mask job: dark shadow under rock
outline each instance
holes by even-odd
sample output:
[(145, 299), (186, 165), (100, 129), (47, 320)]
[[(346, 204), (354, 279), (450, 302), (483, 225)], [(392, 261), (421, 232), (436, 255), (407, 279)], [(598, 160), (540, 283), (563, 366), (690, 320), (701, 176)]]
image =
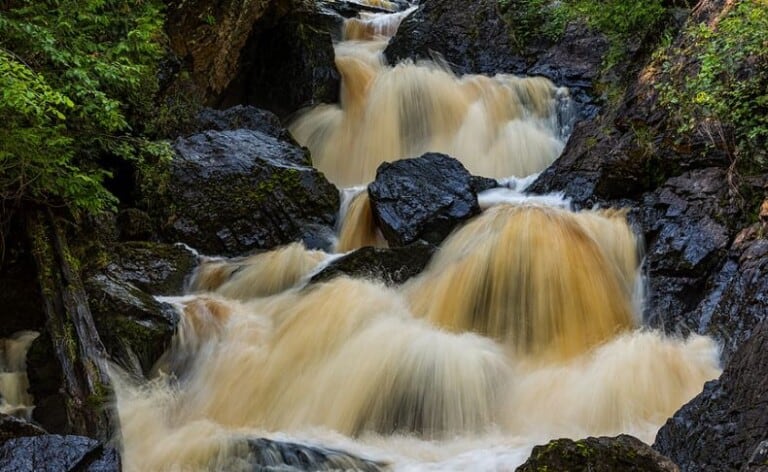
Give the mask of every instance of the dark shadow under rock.
[(261, 131), (249, 130), (210, 131), (177, 140), (175, 147), (178, 156), (172, 162), (168, 184), (156, 194), (145, 195), (144, 201), (156, 218), (165, 223), (159, 231), (168, 242), (181, 241), (208, 255), (238, 255), (256, 249), (266, 249), (300, 240), (315, 248), (326, 234), (331, 236), (339, 204), (338, 190), (318, 171), (310, 166), (308, 152), (292, 143)]
[(18, 472), (119, 472), (121, 468), (120, 456), (114, 448), (104, 446), (97, 441), (86, 437), (78, 436), (41, 435), (11, 439), (0, 445), (0, 470)]
[(753, 335), (733, 355), (720, 378), (706, 384), (703, 392), (683, 407), (660, 429), (653, 447), (673, 460), (685, 471), (749, 471), (766, 470), (765, 442), (768, 432), (768, 321), (763, 321), (754, 331)]
[(621, 435), (616, 437), (591, 437), (575, 441), (570, 439), (560, 439), (552, 441), (546, 445), (534, 447), (531, 455), (525, 463), (516, 469), (517, 472), (563, 471), (612, 472), (616, 471), (633, 472), (674, 472), (679, 471), (678, 467), (669, 459), (663, 456), (638, 439), (628, 435)]
[(365, 247), (354, 251), (335, 260), (312, 277), (310, 282), (315, 283), (327, 281), (339, 276), (349, 276), (359, 278), (373, 279), (382, 281), (388, 285), (399, 285), (422, 272), (437, 248), (424, 242), (418, 242), (404, 247), (386, 248)]
[(435, 153), (427, 153), (420, 157), (381, 164), (377, 171), (376, 179), (368, 187), (372, 208), (380, 229), (391, 246), (405, 246), (421, 239), (437, 246), (459, 224), (480, 213), (475, 187), (477, 183), (459, 161), (447, 155)]

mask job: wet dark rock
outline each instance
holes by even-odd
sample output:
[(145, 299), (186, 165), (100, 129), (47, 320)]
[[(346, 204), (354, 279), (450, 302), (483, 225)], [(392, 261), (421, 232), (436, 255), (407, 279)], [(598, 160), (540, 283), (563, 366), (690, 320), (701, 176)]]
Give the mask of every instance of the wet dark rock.
[(246, 440), (250, 452), (249, 462), (257, 467), (257, 470), (272, 470), (299, 471), (312, 470), (316, 471), (329, 470), (352, 470), (366, 472), (376, 472), (384, 469), (385, 464), (371, 460), (354, 456), (346, 452), (322, 447), (270, 440), (262, 438)]
[(118, 472), (122, 469), (119, 455), (114, 448), (104, 446), (94, 439), (79, 436), (41, 435), (37, 436), (15, 438), (0, 444), (0, 470), (11, 472)]
[(609, 41), (603, 34), (588, 28), (584, 23), (575, 22), (568, 25), (562, 39), (539, 57), (536, 63), (527, 71), (527, 75), (535, 75), (547, 77), (559, 86), (564, 86), (570, 89), (576, 101), (581, 104), (580, 111), (583, 117), (590, 117), (596, 114), (598, 107), (591, 96), (593, 88), (600, 76), (603, 68), (603, 60), (609, 46)]
[(768, 321), (763, 321), (754, 331), (753, 335), (735, 352), (720, 378), (705, 385), (703, 392), (683, 407), (660, 429), (653, 447), (673, 460), (685, 471), (706, 471), (765, 470), (765, 441), (768, 428)]
[(104, 269), (113, 279), (128, 283), (151, 295), (181, 295), (184, 291), (186, 280), (198, 263), (198, 257), (188, 248), (180, 244), (173, 245), (143, 241), (135, 241), (116, 245), (111, 250), (109, 263)]
[(496, 0), (481, 0), (469, 2), (459, 0), (437, 1), (426, 0), (418, 9), (403, 20), (396, 34), (391, 40), (385, 51), (388, 61), (392, 64), (408, 59), (431, 59), (435, 53), (444, 58), (454, 71), (461, 74), (470, 73), (523, 73), (526, 67), (525, 61), (513, 53), (509, 28), (501, 17)]
[(382, 233), (391, 246), (404, 246), (421, 239), (437, 246), (458, 225), (480, 212), (472, 177), (458, 160), (443, 154), (427, 153), (420, 157), (382, 164), (377, 170), (376, 179), (368, 187), (372, 208)]
[(301, 108), (323, 103), (333, 103), (339, 100), (340, 76), (336, 68), (331, 27), (326, 18), (314, 10), (291, 12), (282, 18), (273, 26), (256, 30), (249, 39), (242, 54), (240, 70), (219, 101), (218, 106), (223, 107), (244, 103), (268, 109), (284, 119)]
[(662, 472), (672, 472), (680, 470), (670, 459), (663, 456), (638, 439), (628, 435), (621, 435), (616, 437), (591, 437), (575, 441), (568, 439), (560, 439), (552, 441), (546, 445), (534, 447), (530, 457), (525, 463), (516, 469), (517, 472), (561, 471), (609, 472), (620, 471), (649, 472), (653, 471)]
[(288, 131), (284, 128), (277, 115), (269, 111), (246, 105), (238, 105), (222, 110), (207, 108), (202, 109), (197, 116), (195, 134), (211, 130), (216, 131), (225, 131), (247, 129), (260, 131), (284, 141), (293, 142), (293, 138)]
[(597, 204), (604, 204), (618, 198), (627, 198), (638, 197), (645, 191), (652, 188), (652, 175), (648, 170), (648, 150), (636, 145), (629, 136), (622, 136), (617, 133), (603, 134), (598, 120), (592, 119), (577, 124), (562, 154), (550, 167), (545, 170), (527, 190), (533, 193), (563, 192), (578, 207), (587, 208)]
[(335, 260), (311, 278), (310, 282), (314, 283), (327, 281), (335, 277), (344, 275), (354, 277), (380, 280), (389, 285), (399, 285), (422, 272), (435, 252), (436, 248), (430, 244), (423, 242), (417, 242), (404, 247), (386, 248), (363, 247)]
[(723, 347), (723, 359), (727, 361), (740, 346), (751, 337), (757, 325), (768, 316), (768, 241), (762, 234), (763, 229), (757, 224), (742, 231), (736, 238), (725, 261), (706, 290), (707, 294), (691, 317), (699, 322), (696, 331), (702, 334), (709, 334), (716, 338)]
[[(180, 316), (171, 304), (161, 302), (129, 283), (109, 275), (99, 274), (85, 281), (88, 300), (99, 335), (110, 357), (125, 367), (146, 374), (169, 346)], [(134, 359), (138, 362), (138, 366), (134, 365)]]
[(652, 325), (661, 327), (670, 332), (686, 333), (697, 328), (698, 320), (692, 319), (691, 314), (703, 297), (705, 284), (710, 274), (720, 266), (726, 256), (729, 245), (737, 229), (731, 225), (738, 225), (739, 208), (731, 199), (726, 181), (726, 170), (711, 168), (691, 172), (669, 180), (654, 192), (646, 195), (641, 204), (641, 217), (647, 250), (646, 265), (650, 279), (649, 307), (648, 320)]
[(237, 255), (256, 249), (266, 249), (299, 240), (315, 247), (322, 241), (324, 233), (331, 234), (339, 204), (338, 190), (310, 165), (308, 152), (292, 143), (261, 131), (251, 130), (228, 131), (210, 131), (177, 140), (174, 146), (178, 156), (172, 163), (167, 188), (159, 195), (146, 195), (145, 200), (157, 217), (166, 224), (159, 231), (168, 242), (181, 241), (207, 254), (222, 255)]
[(9, 440), (15, 438), (42, 435), (47, 434), (45, 430), (34, 424), (13, 416), (5, 414), (0, 414), (0, 445)]

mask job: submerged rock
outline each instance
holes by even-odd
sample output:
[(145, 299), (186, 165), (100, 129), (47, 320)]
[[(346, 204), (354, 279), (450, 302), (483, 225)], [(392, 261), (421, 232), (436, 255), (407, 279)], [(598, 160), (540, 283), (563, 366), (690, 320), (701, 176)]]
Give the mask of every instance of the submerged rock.
[(436, 52), (458, 73), (484, 73), (488, 74), (503, 73), (522, 73), (526, 66), (525, 61), (512, 53), (513, 49), (509, 29), (499, 13), (497, 0), (480, 0), (469, 2), (458, 0), (424, 1), (418, 9), (403, 20), (396, 34), (390, 41), (384, 53), (392, 65), (405, 59), (431, 59)]
[(374, 461), (357, 457), (342, 451), (316, 446), (305, 445), (259, 438), (260, 439), (249, 439), (247, 443), (250, 451), (249, 462), (257, 466), (257, 470), (303, 471), (308, 470), (318, 471), (329, 470), (352, 470), (366, 472), (374, 472), (384, 469), (384, 464)]
[(653, 447), (673, 460), (685, 471), (695, 471), (766, 470), (766, 432), (768, 428), (768, 330), (768, 321), (763, 321), (754, 331), (752, 337), (741, 346), (732, 357), (720, 378), (705, 385), (704, 391), (683, 407), (660, 429)]
[(219, 255), (236, 255), (256, 249), (266, 249), (303, 239), (312, 248), (321, 245), (325, 234), (331, 234), (339, 204), (338, 190), (319, 172), (310, 166), (308, 152), (280, 136), (261, 131), (240, 129), (231, 131), (209, 131), (177, 140), (175, 147), (177, 155), (171, 166), (169, 182), (159, 195), (148, 195), (145, 199), (152, 212), (166, 224), (159, 230), (167, 240), (184, 242), (205, 253)]
[(121, 468), (120, 457), (116, 449), (102, 445), (97, 440), (79, 436), (40, 435), (12, 439), (0, 444), (0, 470), (18, 472), (119, 472)]
[(552, 441), (546, 445), (534, 447), (531, 455), (525, 463), (516, 469), (517, 472), (563, 471), (611, 472), (615, 471), (640, 472), (674, 472), (679, 471), (678, 467), (669, 459), (663, 456), (638, 439), (628, 435), (621, 435), (616, 437), (591, 437), (576, 441), (568, 439), (560, 439)]
[(367, 186), (373, 211), (382, 233), (391, 246), (405, 246), (420, 239), (437, 245), (459, 224), (480, 213), (475, 187), (477, 183), (459, 161), (447, 155), (435, 153), (427, 153), (420, 157), (400, 160), (392, 163), (383, 163), (377, 170), (376, 180)]
[(354, 277), (380, 280), (389, 285), (398, 285), (419, 274), (425, 268), (435, 251), (436, 247), (424, 242), (417, 242), (404, 247), (384, 248), (364, 247), (336, 259), (311, 278), (310, 282), (314, 283), (328, 281), (335, 277), (344, 275)]

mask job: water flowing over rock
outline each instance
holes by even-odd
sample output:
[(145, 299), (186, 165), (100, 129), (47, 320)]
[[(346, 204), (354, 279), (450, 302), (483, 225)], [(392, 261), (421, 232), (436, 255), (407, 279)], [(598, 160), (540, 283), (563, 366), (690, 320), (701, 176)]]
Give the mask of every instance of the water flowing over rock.
[(313, 283), (326, 281), (338, 276), (344, 275), (361, 278), (381, 280), (389, 285), (399, 285), (423, 271), (435, 251), (435, 247), (425, 242), (417, 242), (403, 247), (385, 248), (363, 247), (333, 261), (310, 279)]
[(122, 469), (119, 454), (114, 448), (104, 446), (94, 439), (79, 436), (40, 435), (12, 439), (0, 444), (0, 469), (7, 471), (22, 472), (118, 472)]
[(472, 177), (460, 162), (444, 154), (429, 153), (417, 158), (382, 164), (377, 171), (376, 180), (367, 187), (376, 219), (383, 234), (391, 246), (404, 246), (421, 239), (437, 245), (458, 225), (480, 212), (477, 196), (474, 190)]
[(546, 445), (534, 447), (531, 457), (522, 465), (515, 472), (567, 471), (611, 472), (620, 470), (630, 472), (678, 472), (679, 468), (670, 460), (652, 449), (641, 441), (629, 435), (621, 435), (614, 438), (608, 437), (591, 437), (576, 441), (568, 439), (560, 439), (553, 441)]
[(289, 471), (297, 471), (311, 470), (315, 471), (334, 470), (353, 470), (363, 472), (376, 472), (383, 469), (384, 464), (359, 458), (342, 451), (286, 442), (281, 442), (261, 438), (248, 440), (248, 447), (251, 453), (249, 460), (252, 464), (263, 467), (267, 470), (279, 469)]
[[(325, 234), (331, 234), (339, 202), (338, 190), (325, 179), (321, 173), (310, 167), (308, 153), (292, 143), (260, 131), (250, 130), (210, 131), (180, 139), (175, 144), (177, 156), (172, 163), (170, 180), (164, 194), (147, 198), (157, 214), (161, 215), (167, 223), (160, 231), (168, 240), (184, 242), (208, 254), (233, 255), (256, 249), (268, 248), (302, 239), (314, 246), (322, 245)], [(158, 198), (164, 203), (152, 201)]]
[(660, 430), (652, 447), (674, 460), (684, 471), (727, 470), (764, 470), (766, 457), (764, 452), (768, 418), (766, 411), (768, 399), (768, 323), (764, 321), (755, 329), (753, 334), (733, 355), (722, 375), (718, 380), (707, 383), (702, 393), (678, 411)]

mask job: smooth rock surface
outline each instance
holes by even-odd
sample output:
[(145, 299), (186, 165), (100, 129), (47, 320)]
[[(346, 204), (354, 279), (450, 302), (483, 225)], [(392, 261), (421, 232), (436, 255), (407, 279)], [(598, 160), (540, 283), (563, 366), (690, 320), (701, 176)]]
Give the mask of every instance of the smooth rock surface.
[(427, 243), (417, 242), (404, 247), (384, 248), (364, 247), (356, 250), (333, 261), (310, 279), (310, 283), (324, 282), (338, 276), (348, 276), (359, 278), (373, 279), (382, 281), (388, 285), (398, 285), (419, 274), (426, 266), (437, 248)]

